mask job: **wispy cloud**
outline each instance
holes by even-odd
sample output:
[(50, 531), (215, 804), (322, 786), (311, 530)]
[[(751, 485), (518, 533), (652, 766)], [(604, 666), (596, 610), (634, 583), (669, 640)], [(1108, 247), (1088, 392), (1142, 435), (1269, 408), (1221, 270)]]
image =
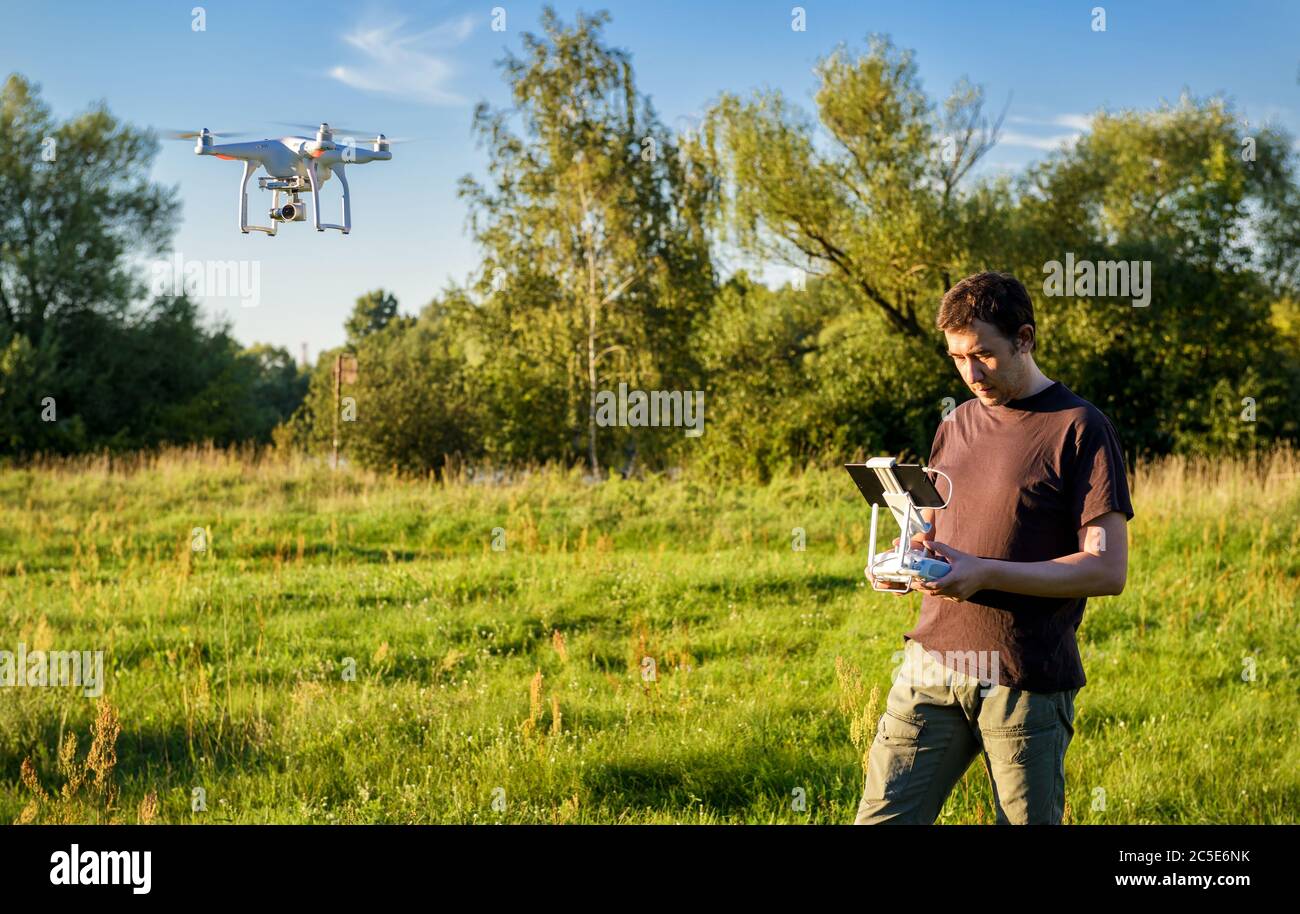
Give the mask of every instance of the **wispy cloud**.
[(1037, 126), (1046, 126), (1063, 127), (1083, 132), (1089, 131), (1092, 119), (1090, 115), (1070, 113), (1065, 113), (1046, 118), (1035, 118), (1012, 115), (1006, 119), (1008, 123), (1012, 123)]
[[(1017, 115), (1007, 116), (1007, 123), (1019, 125), (1030, 128), (1029, 132), (1012, 130), (1003, 132), (999, 138), (1000, 145), (1029, 148), (1044, 151), (1051, 151), (1074, 145), (1082, 135), (1091, 129), (1091, 116), (1084, 114), (1064, 113), (1045, 117), (1032, 117)], [(1045, 127), (1056, 128), (1064, 128), (1072, 132), (1065, 133), (1057, 132), (1049, 134), (1041, 134), (1032, 129)]]
[(446, 51), (463, 43), (473, 30), (475, 18), (467, 14), (421, 31), (409, 29), (405, 21), (398, 20), (382, 24), (360, 25), (342, 36), (345, 42), (360, 52), (362, 60), (352, 65), (337, 65), (330, 70), (331, 77), (356, 89), (395, 96), (428, 104), (465, 104), (466, 100), (449, 86), (455, 69)]
[(999, 145), (1024, 147), (1046, 151), (1056, 150), (1064, 146), (1068, 147), (1074, 144), (1084, 134), (1080, 133), (1056, 134), (1049, 136), (1038, 136), (1012, 131), (1006, 131), (999, 134)]

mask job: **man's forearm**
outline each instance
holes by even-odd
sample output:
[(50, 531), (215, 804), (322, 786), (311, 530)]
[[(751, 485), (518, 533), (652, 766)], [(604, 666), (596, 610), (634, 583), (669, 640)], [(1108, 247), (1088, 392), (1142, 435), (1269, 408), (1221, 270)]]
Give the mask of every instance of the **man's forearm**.
[(1118, 594), (1122, 589), (1124, 580), (1118, 579), (1112, 566), (1101, 556), (1082, 551), (1052, 560), (1033, 562), (1016, 562), (984, 558), (986, 580), (983, 588), (1012, 593), (1048, 597), (1092, 597)]

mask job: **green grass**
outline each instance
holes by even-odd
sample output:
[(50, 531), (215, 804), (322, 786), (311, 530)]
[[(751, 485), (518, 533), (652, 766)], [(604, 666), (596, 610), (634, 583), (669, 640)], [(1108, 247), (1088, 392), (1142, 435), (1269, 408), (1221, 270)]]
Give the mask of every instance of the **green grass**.
[[(546, 470), (506, 483), (404, 481), (293, 461), (253, 462), (217, 452), (190, 452), (112, 468), (95, 460), (0, 471), (0, 647), (105, 650), (108, 697), (121, 720), (109, 795), (86, 785), (60, 799), (59, 742), (74, 733), (84, 759), (98, 705), (70, 688), (0, 688), (0, 821), (329, 822), (852, 822), (862, 788), (862, 755), (920, 600), (872, 593), (862, 579), (868, 513), (844, 473), (813, 471), (760, 487), (715, 487), (686, 477), (585, 484), (579, 475)], [(1122, 596), (1090, 601), (1079, 638), (1089, 681), (1077, 698), (1076, 735), (1066, 759), (1069, 823), (1294, 823), (1300, 804), (1300, 658), (1296, 608), (1300, 585), (1300, 460), (1284, 452), (1262, 466), (1230, 465), (1221, 473), (1176, 461), (1143, 470), (1135, 481), (1129, 583)], [(991, 793), (978, 760), (948, 800), (940, 822), (991, 822)], [(25, 758), (49, 797), (37, 805), (19, 773)], [(190, 549), (194, 527), (211, 534), (205, 553)], [(207, 811), (191, 812), (192, 788), (205, 789)], [(806, 550), (792, 549), (794, 527), (806, 531)], [(654, 657), (658, 675), (646, 682), (640, 664)], [(505, 529), (505, 549), (491, 548), (495, 527)], [(1243, 681), (1244, 658), (1253, 658), (1255, 680)], [(807, 797), (804, 811), (792, 808), (796, 787)]]

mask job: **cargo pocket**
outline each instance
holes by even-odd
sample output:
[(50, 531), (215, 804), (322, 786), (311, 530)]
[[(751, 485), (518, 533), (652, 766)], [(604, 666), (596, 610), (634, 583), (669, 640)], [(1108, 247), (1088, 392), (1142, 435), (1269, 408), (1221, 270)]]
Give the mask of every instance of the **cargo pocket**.
[[(1062, 760), (1071, 725), (1072, 710), (1062, 693), (1011, 690), (997, 693), (994, 700), (981, 709), (980, 735), (990, 774), (999, 823), (1026, 824), (1059, 824), (1063, 806), (1064, 779)], [(1004, 724), (1000, 726), (985, 726), (984, 722)]]
[(869, 754), (867, 792), (870, 797), (882, 799), (896, 799), (902, 794), (914, 765), (924, 724), (924, 719), (907, 715), (887, 708), (879, 721), (876, 736)]
[(1017, 766), (1025, 766), (1037, 760), (1044, 754), (1055, 752), (1060, 737), (1061, 725), (1058, 721), (1031, 728), (1022, 727), (986, 728), (982, 730), (984, 748), (992, 761)]
[[(1009, 690), (999, 694), (997, 702), (987, 702), (981, 712), (981, 736), (985, 751), (993, 762), (1001, 762), (1018, 767), (1037, 760), (1044, 754), (1054, 751), (1058, 743), (1061, 729), (1066, 722), (1066, 709), (1062, 703), (1060, 693)], [(985, 722), (999, 722), (1002, 726), (985, 726)]]

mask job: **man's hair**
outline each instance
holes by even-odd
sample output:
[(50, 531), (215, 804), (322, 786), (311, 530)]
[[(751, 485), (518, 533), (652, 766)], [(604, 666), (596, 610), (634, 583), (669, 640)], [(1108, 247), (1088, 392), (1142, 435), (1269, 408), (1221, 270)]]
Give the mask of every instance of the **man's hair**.
[(944, 294), (935, 323), (939, 330), (960, 330), (968, 327), (977, 319), (994, 325), (1007, 337), (1014, 341), (1021, 326), (1028, 324), (1034, 329), (1034, 347), (1037, 335), (1032, 302), (1024, 285), (1008, 272), (981, 272), (964, 278)]

